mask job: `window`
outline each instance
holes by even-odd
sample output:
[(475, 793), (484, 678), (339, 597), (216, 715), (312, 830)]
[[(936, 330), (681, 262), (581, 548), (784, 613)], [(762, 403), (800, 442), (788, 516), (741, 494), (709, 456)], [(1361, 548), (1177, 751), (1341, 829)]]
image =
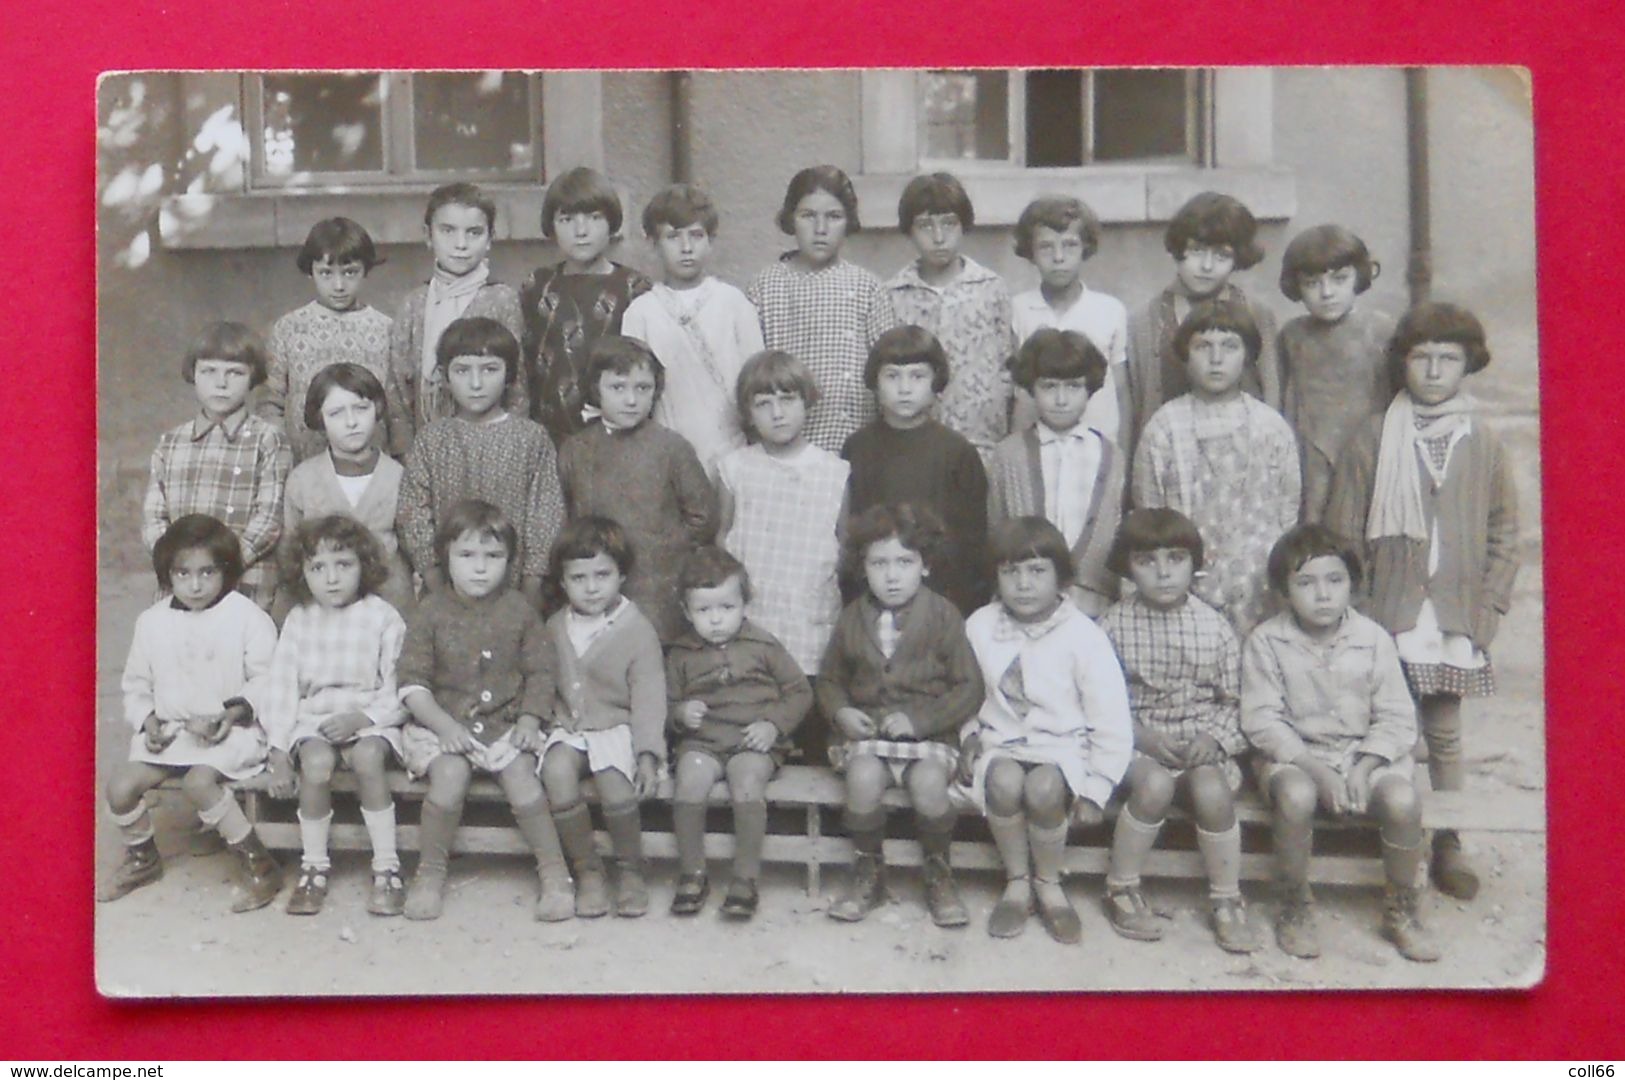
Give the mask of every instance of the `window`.
[(1201, 71), (1157, 69), (1110, 70), (1050, 69), (1025, 71), (989, 70), (937, 70), (920, 72), (917, 81), (920, 167), (974, 168), (981, 166), (1060, 168), (1124, 162), (1204, 163), (1203, 116), (1210, 79)]
[(861, 166), (854, 180), (863, 205), (894, 206), (908, 178), (923, 171), (946, 170), (958, 175), (974, 201), (978, 225), (1010, 225), (1033, 197), (1044, 192), (1072, 194), (1085, 199), (1106, 223), (1165, 222), (1192, 194), (1215, 189), (1241, 198), (1261, 220), (1288, 219), (1296, 210), (1295, 175), (1274, 161), (1273, 69), (1237, 67), (1202, 69), (871, 70), (860, 73)]
[(336, 184), (369, 185), (442, 182), (457, 179), (488, 181), (542, 180), (542, 85), (539, 77), (519, 70), (415, 73), (268, 73), (247, 77), (245, 110), (251, 154), (250, 185), (255, 188), (296, 189)]

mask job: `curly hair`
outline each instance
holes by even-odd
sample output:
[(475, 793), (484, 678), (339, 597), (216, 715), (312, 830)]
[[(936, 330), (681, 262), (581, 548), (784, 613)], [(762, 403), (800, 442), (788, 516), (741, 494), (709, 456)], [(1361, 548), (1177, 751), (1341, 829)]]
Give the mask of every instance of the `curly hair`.
[(686, 601), (690, 590), (719, 588), (731, 579), (736, 578), (740, 581), (742, 600), (747, 603), (752, 599), (752, 589), (748, 572), (741, 562), (727, 551), (717, 546), (708, 545), (693, 549), (682, 563), (677, 582), (677, 594)]
[(872, 545), (893, 539), (908, 549), (919, 553), (929, 566), (940, 552), (946, 539), (945, 526), (937, 514), (925, 505), (909, 503), (873, 505), (852, 521), (842, 547), (842, 572), (853, 581), (861, 581), (864, 576), (864, 565), (868, 550)]
[(287, 538), (282, 567), (282, 581), (296, 604), (310, 604), (314, 598), (305, 575), (305, 568), (310, 559), (323, 550), (353, 552), (360, 564), (360, 583), (352, 602), (377, 593), (389, 576), (390, 570), (383, 547), (367, 527), (348, 515), (334, 514), (305, 521)]

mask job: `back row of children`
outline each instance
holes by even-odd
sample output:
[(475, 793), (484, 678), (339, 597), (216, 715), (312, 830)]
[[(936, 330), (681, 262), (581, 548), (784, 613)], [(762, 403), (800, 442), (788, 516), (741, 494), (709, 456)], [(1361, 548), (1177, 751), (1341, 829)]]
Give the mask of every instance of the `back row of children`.
[[(442, 528), (470, 498), (487, 500), (514, 529), (504, 568), (536, 608), (560, 521), (618, 521), (628, 558), (605, 554), (674, 656), (691, 614), (676, 579), (684, 553), (716, 536), (738, 557), (752, 625), (783, 641), (802, 676), (819, 674), (842, 634), (833, 570), (845, 517), (909, 501), (946, 520), (945, 544), (930, 544), (932, 582), (964, 614), (981, 607), (1011, 559), (987, 560), (987, 520), (1049, 519), (1066, 553), (1067, 609), (1099, 617), (1119, 591), (1107, 565), (1126, 487), (1136, 505), (1181, 511), (1200, 541), (1192, 610), (1217, 609), (1231, 635), (1245, 635), (1265, 617), (1270, 547), (1300, 519), (1328, 516), (1370, 556), (1370, 608), (1398, 638), (1406, 678), (1421, 704), (1435, 787), (1461, 783), (1459, 697), (1493, 689), (1486, 648), (1510, 593), (1516, 516), (1498, 445), (1459, 392), (1464, 376), (1489, 362), (1481, 327), (1470, 314), (1446, 304), (1412, 310), (1393, 335), (1354, 304), (1378, 269), (1356, 237), (1335, 226), (1309, 230), (1289, 247), (1281, 287), (1310, 308), (1277, 338), (1268, 319), (1227, 278), (1259, 260), (1251, 215), (1232, 198), (1197, 196), (1167, 230), (1177, 280), (1130, 325), (1119, 303), (1084, 287), (1077, 269), (1098, 243), (1098, 222), (1076, 199), (1037, 199), (1021, 217), (1016, 246), (1040, 268), (1041, 288), (1011, 302), (1000, 281), (956, 250), (974, 214), (961, 185), (942, 173), (909, 184), (898, 215), (921, 257), (886, 286), (840, 257), (841, 240), (857, 225), (856, 196), (840, 170), (819, 166), (796, 174), (779, 220), (797, 247), (756, 278), (747, 297), (703, 273), (717, 214), (700, 192), (680, 186), (655, 197), (643, 220), (669, 280), (654, 288), (605, 254), (621, 220), (618, 196), (597, 174), (577, 169), (548, 189), (543, 225), (567, 256), (516, 294), (485, 277), (495, 210), (466, 184), (437, 190), (425, 215), (436, 273), (380, 340), (378, 317), (357, 321), (359, 284), (378, 259), (364, 230), (339, 218), (316, 227), (299, 260), (315, 280), (319, 300), (278, 322), (268, 365), (241, 328), (218, 328), (187, 357), (203, 413), (160, 441), (147, 503), (147, 539), (154, 544), (188, 512), (212, 513), (240, 539), (244, 590), (266, 601), (262, 564), (282, 529), (335, 511), (362, 519), (393, 570), (378, 585), (405, 611), (413, 604), (402, 551), (428, 596), (460, 596)], [(852, 909), (876, 892), (863, 873), (879, 785), (932, 772), (924, 733), (879, 714), (860, 721), (817, 679), (820, 710), (846, 742), (881, 741), (887, 769), (847, 765), (860, 858)], [(1212, 628), (1150, 635), (1148, 680), (1118, 641), (1134, 701), (1200, 686), (1187, 652), (1210, 649)], [(247, 392), (269, 367), (271, 416), (305, 385), (303, 415), (283, 418), (290, 443), (321, 433), (277, 500), (289, 455), (274, 425), (246, 413)], [(1177, 705), (1179, 737), (1134, 736), (1136, 751), (1166, 767), (1214, 763)], [(1115, 865), (1108, 910), (1117, 929), (1153, 933), (1133, 872)], [(1130, 773), (1130, 812), (1118, 816), (1118, 846), (1155, 828), (1158, 783)], [(1039, 792), (1041, 826), (1022, 835), (1039, 881), (1052, 882), (1053, 804)], [(1440, 884), (1464, 892), (1476, 885), (1453, 836), (1438, 835), (1432, 865)], [(1002, 927), (1033, 904), (1067, 937), (1059, 890), (1022, 895), (1014, 870)], [(611, 755), (630, 784), (601, 797), (620, 810), (653, 783), (642, 751)], [(986, 702), (1003, 695), (1020, 727), (1033, 713), (1024, 686), (1002, 687), (1008, 667), (992, 674)], [(1062, 771), (1060, 791), (1100, 807), (1121, 774), (1094, 783)], [(887, 661), (900, 643), (883, 599), (866, 634)], [(379, 908), (399, 907), (398, 858), (382, 852)], [(986, 805), (1021, 808), (1032, 791), (1001, 773)], [(562, 836), (578, 799), (559, 770), (553, 814)], [(638, 875), (623, 870), (619, 908), (646, 906)], [(309, 577), (311, 551), (293, 542), (290, 581)], [(573, 772), (605, 770), (583, 734)], [(544, 901), (556, 916), (566, 896), (543, 867)], [(534, 823), (540, 795), (503, 784)], [(851, 575), (848, 597), (879, 596), (872, 577)], [(1342, 810), (1329, 780), (1310, 770), (1323, 804)], [(566, 618), (584, 616), (557, 567)], [(371, 352), (334, 350), (353, 326)], [(431, 806), (459, 802), (431, 773)], [(1152, 605), (1143, 586), (1127, 592), (1119, 610)], [(1302, 490), (1327, 489), (1327, 507), (1299, 505)], [(324, 802), (302, 805), (300, 822), (324, 820)], [(917, 808), (941, 805), (911, 782)], [(364, 730), (352, 708), (341, 741)], [(1362, 561), (1351, 551), (1341, 562), (1355, 581)], [(515, 727), (523, 755), (536, 733)], [(403, 471), (377, 446), (406, 455)], [(439, 747), (468, 755), (465, 738)]]

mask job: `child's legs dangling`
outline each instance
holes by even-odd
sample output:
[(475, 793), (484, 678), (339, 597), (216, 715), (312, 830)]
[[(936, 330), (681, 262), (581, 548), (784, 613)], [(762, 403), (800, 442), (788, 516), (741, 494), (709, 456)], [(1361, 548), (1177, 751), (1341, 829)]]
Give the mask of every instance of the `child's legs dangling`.
[(1066, 780), (1058, 767), (1042, 763), (1030, 769), (1025, 778), (1023, 801), (1026, 811), (1028, 838), (1033, 870), (1033, 892), (1046, 928), (1055, 939), (1064, 943), (1075, 943), (1081, 937), (1081, 924), (1062, 887), (1062, 875), (1067, 836), (1067, 825), (1071, 794)]
[[(574, 871), (576, 888), (574, 910), (578, 917), (599, 917), (609, 912), (609, 898), (603, 863), (596, 849), (591, 820), (587, 806), (581, 800), (580, 779), (587, 769), (587, 754), (565, 744), (555, 744), (546, 751), (541, 767), (541, 776), (561, 844)], [(607, 796), (600, 786), (600, 800)]]
[[(1462, 702), (1460, 696), (1449, 694), (1425, 695), (1419, 702), (1419, 721), (1428, 752), (1428, 769), (1432, 788), (1437, 791), (1457, 791), (1465, 788), (1465, 761), (1463, 747)], [(1438, 830), (1433, 837), (1432, 877), (1441, 891), (1458, 899), (1470, 900), (1476, 896), (1480, 883), (1477, 875), (1462, 850), (1459, 837), (1454, 830)]]
[(843, 921), (859, 921), (885, 900), (883, 843), (886, 814), (882, 799), (892, 780), (889, 765), (871, 753), (849, 756), (845, 766), (846, 796), (844, 823), (854, 846), (853, 877), (847, 893), (833, 903), (828, 910), (830, 917)]
[(725, 769), (732, 803), (736, 847), (733, 868), (734, 880), (754, 882), (759, 876), (766, 831), (767, 815), (765, 788), (775, 769), (775, 763), (768, 754), (752, 751), (739, 751), (730, 758)]
[(428, 791), (421, 805), (419, 833), (419, 858), (417, 868), (406, 896), (404, 913), (408, 919), (434, 919), (440, 916), (451, 848), (461, 818), (473, 769), (472, 763), (461, 754), (442, 753), (431, 761), (427, 771)]
[(924, 856), (922, 871), (926, 892), (926, 904), (936, 925), (948, 927), (964, 926), (968, 921), (968, 914), (953, 882), (950, 858), (952, 835), (957, 817), (947, 789), (951, 779), (948, 766), (938, 760), (920, 760), (910, 765), (904, 775), (917, 821), (919, 838)]
[(593, 773), (606, 828), (609, 833), (617, 869), (615, 906), (617, 916), (636, 917), (646, 913), (649, 900), (647, 888), (642, 876), (643, 862), (640, 809), (632, 782), (616, 768), (606, 768)]
[(1000, 757), (987, 767), (984, 784), (988, 826), (1005, 868), (1007, 884), (990, 917), (988, 931), (994, 937), (1012, 937), (1020, 933), (1032, 905), (1028, 824), (1023, 811), (1026, 770), (1018, 761)]
[(1382, 933), (1405, 958), (1422, 963), (1440, 959), (1441, 951), (1433, 936), (1420, 922), (1419, 906), (1422, 890), (1418, 883), (1424, 853), (1421, 800), (1413, 784), (1404, 777), (1390, 774), (1380, 778), (1372, 789), (1369, 802), (1370, 813), (1378, 821), (1381, 835), (1386, 884)]
[(539, 777), (536, 757), (530, 753), (520, 753), (498, 773), (498, 780), (512, 809), (516, 825), (535, 854), (541, 890), (534, 914), (540, 921), (560, 921), (569, 917), (573, 911), (573, 896), (568, 886), (568, 872), (558, 832)]
[(120, 767), (109, 781), (106, 793), (110, 814), (120, 831), (124, 854), (119, 865), (108, 878), (98, 884), (96, 896), (101, 903), (115, 900), (142, 886), (162, 876), (162, 863), (156, 847), (152, 820), (145, 801), (145, 793), (163, 781), (169, 771), (162, 767), (140, 762), (128, 762)]
[(1300, 769), (1290, 766), (1278, 770), (1268, 784), (1272, 811), (1272, 838), (1276, 864), (1277, 878), (1285, 894), (1302, 896), (1306, 892), (1313, 833), (1313, 818), (1318, 802), (1318, 791), (1312, 778)]
[(212, 767), (200, 765), (190, 768), (182, 778), (182, 790), (197, 811), (204, 824), (216, 830), (228, 844), (239, 844), (252, 833), (252, 827), (234, 796), (224, 788), (222, 775)]
[(1175, 779), (1166, 768), (1151, 758), (1139, 757), (1131, 763), (1122, 783), (1128, 797), (1115, 823), (1107, 877), (1107, 891), (1138, 889), (1145, 860), (1154, 845), (1176, 791)]
[(1196, 821), (1198, 845), (1208, 877), (1211, 897), (1217, 900), (1240, 897), (1241, 836), (1229, 782), (1220, 768), (1205, 764), (1186, 771), (1180, 778)]
[(673, 807), (674, 830), (678, 852), (679, 872), (683, 875), (703, 875), (706, 870), (704, 847), (705, 815), (710, 791), (724, 775), (724, 768), (712, 754), (690, 750), (680, 755), (675, 768)]
[(338, 761), (338, 751), (322, 738), (312, 737), (300, 741), (297, 747), (300, 779), (298, 810), (299, 828), (303, 850), (301, 860), (301, 866), (325, 871), (330, 867), (328, 844), (332, 819), (331, 800), (331, 780)]
[(388, 742), (381, 737), (369, 736), (360, 739), (348, 749), (348, 760), (356, 776), (362, 817), (373, 849), (372, 868), (375, 873), (400, 870), (396, 840), (396, 822), (395, 809), (387, 778), (387, 767), (392, 751)]

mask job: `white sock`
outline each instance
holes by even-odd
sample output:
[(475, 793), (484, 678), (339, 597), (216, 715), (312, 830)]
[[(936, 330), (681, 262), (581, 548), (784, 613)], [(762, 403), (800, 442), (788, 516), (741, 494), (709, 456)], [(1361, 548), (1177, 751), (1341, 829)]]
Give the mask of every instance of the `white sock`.
[(329, 834), (333, 816), (331, 811), (321, 819), (308, 819), (301, 813), (297, 816), (303, 851), (301, 865), (324, 871), (330, 868), (328, 849)]
[(199, 812), (200, 819), (207, 825), (215, 829), (230, 844), (237, 844), (246, 839), (252, 832), (252, 827), (235, 798), (230, 792), (226, 792), (215, 805)]
[(125, 846), (135, 846), (152, 840), (154, 836), (154, 828), (144, 799), (132, 810), (125, 814), (113, 812), (111, 816), (120, 829)]
[(362, 806), (361, 813), (373, 848), (372, 867), (374, 872), (399, 871), (400, 867), (396, 843), (396, 822), (395, 807), (393, 803), (382, 809), (373, 811)]

